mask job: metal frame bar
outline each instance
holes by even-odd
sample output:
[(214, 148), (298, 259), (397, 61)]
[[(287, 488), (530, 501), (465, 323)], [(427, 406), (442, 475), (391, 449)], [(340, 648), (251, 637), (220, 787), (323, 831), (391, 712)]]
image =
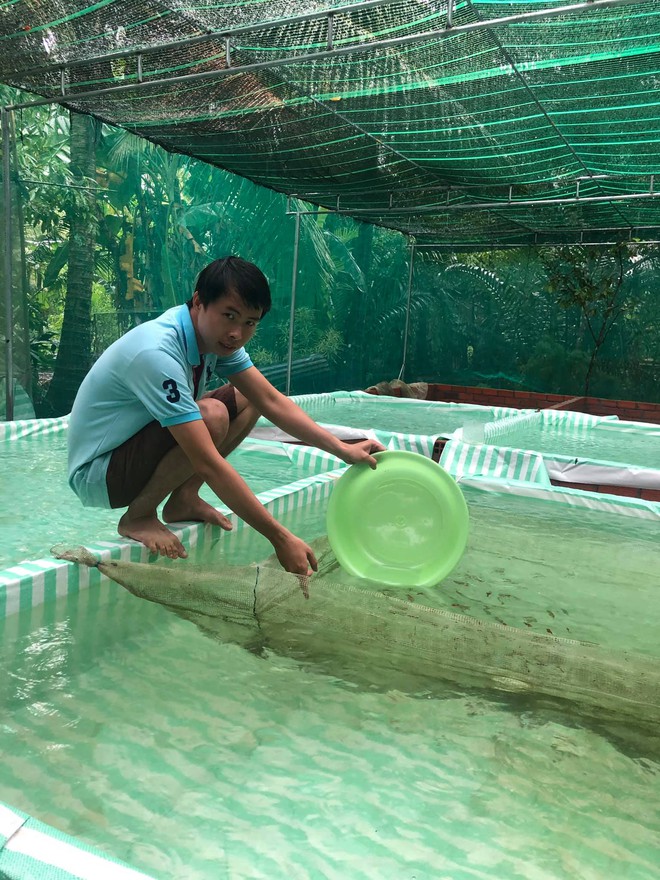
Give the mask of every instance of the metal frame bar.
[[(221, 78), (225, 76), (294, 64), (298, 64), (351, 54), (401, 47), (416, 42), (438, 39), (496, 27), (570, 14), (574, 14), (611, 7), (635, 4), (640, 0), (587, 0), (580, 3), (486, 20), (389, 39), (340, 47), (335, 49), (277, 58), (215, 70), (131, 83), (79, 92), (67, 92), (57, 97), (53, 96), (28, 103), (8, 105), (13, 110), (53, 103), (65, 103), (72, 100), (79, 101), (114, 93), (124, 93), (149, 87), (161, 87), (169, 84), (190, 82)], [(145, 49), (133, 50), (134, 55), (144, 55)], [(68, 65), (59, 65), (59, 69), (66, 70)], [(17, 80), (13, 78), (11, 83), (16, 84)], [(252, 27), (255, 32), (260, 27)], [(96, 59), (87, 59), (92, 63)]]
[[(627, 227), (608, 227), (572, 228), (563, 229), (559, 228), (550, 229), (535, 233), (537, 240), (544, 236), (560, 236), (565, 234), (582, 236), (587, 235), (591, 235), (598, 232), (607, 233), (611, 236), (623, 233), (631, 240), (638, 233), (642, 233), (646, 230), (652, 231), (656, 235), (660, 234), (660, 225), (656, 225)], [(417, 245), (418, 248), (427, 246), (418, 240)], [(575, 243), (583, 243), (577, 239)], [(431, 242), (432, 247), (437, 243)]]
[(293, 346), (295, 323), (295, 312), (297, 288), (298, 260), (299, 255), (300, 233), (300, 212), (295, 212), (294, 246), (291, 291), (290, 317), (287, 362), (286, 385), (286, 396), (290, 396), (293, 355)]
[(416, 246), (415, 240), (411, 238), (409, 243), (410, 249), (410, 255), (408, 279), (407, 298), (405, 326), (404, 333), (404, 340), (402, 362), (398, 377), (399, 381), (403, 379), (407, 357), (409, 330), (412, 289), (415, 250)]
[[(510, 194), (517, 188), (525, 189), (548, 186), (550, 181), (529, 182), (499, 183), (448, 184), (438, 186), (427, 187), (415, 186), (397, 188), (396, 192), (400, 194), (433, 193), (460, 193), (487, 189), (491, 191), (502, 191)], [(649, 188), (653, 188), (655, 174), (625, 175), (593, 174), (595, 175), (581, 175), (564, 180), (558, 179), (558, 183), (567, 187), (587, 181), (596, 182), (649, 181)], [(293, 192), (290, 197), (308, 201), (323, 199), (340, 199), (346, 196), (353, 197), (358, 197), (366, 195), (373, 196), (378, 190), (374, 187), (366, 189), (356, 189), (335, 195), (327, 192)], [(385, 189), (381, 192), (390, 202), (394, 195), (393, 191)]]
[(1, 108), (1, 120), (3, 159), (4, 235), (4, 293), (6, 314), (5, 319), (5, 336), (6, 406), (5, 417), (7, 421), (13, 420), (14, 412), (13, 367), (13, 290), (12, 285), (13, 277), (11, 179), (11, 111)]
[[(428, 206), (401, 208), (376, 207), (370, 208), (346, 208), (338, 210), (337, 213), (355, 214), (378, 216), (394, 216), (410, 214), (431, 215), (464, 211), (526, 207), (552, 206), (557, 205), (619, 202), (652, 199), (660, 197), (660, 192), (651, 190), (648, 192), (606, 196), (568, 197), (553, 199), (529, 199), (451, 204), (440, 204)], [(626, 224), (627, 229), (631, 224)]]
[[(620, 239), (608, 241), (541, 241), (512, 243), (481, 242), (483, 243), (467, 242), (450, 243), (444, 242), (415, 245), (418, 251), (426, 250), (431, 252), (444, 251), (460, 252), (465, 251), (494, 251), (508, 249), (515, 249), (547, 247), (573, 247), (578, 245), (582, 247), (596, 247), (617, 246), (623, 243), (636, 244), (634, 241), (624, 242)], [(640, 240), (639, 245), (660, 245), (660, 239)]]
[[(569, 228), (565, 230), (558, 228), (541, 231), (532, 232), (533, 241), (526, 241), (515, 244), (510, 243), (502, 244), (492, 241), (478, 243), (472, 242), (455, 243), (446, 241), (427, 243), (417, 237), (415, 246), (417, 250), (464, 250), (468, 249), (479, 250), (528, 247), (576, 245), (587, 246), (606, 246), (618, 244), (627, 239), (631, 242), (637, 232), (643, 233), (644, 230), (652, 230), (656, 233), (660, 232), (660, 225), (636, 226), (626, 226), (620, 227), (597, 227), (581, 229)], [(351, 216), (350, 211), (327, 208), (306, 211), (292, 210), (288, 207), (285, 215), (316, 216), (320, 214), (333, 213), (343, 216)], [(584, 236), (595, 232), (624, 233), (625, 236), (614, 241), (585, 241)], [(580, 236), (569, 242), (563, 241), (542, 240), (544, 236), (552, 234), (578, 235)], [(660, 244), (660, 240), (641, 238), (640, 244)], [(416, 236), (428, 236), (429, 232), (407, 233), (411, 237)], [(405, 235), (402, 230), (391, 227), (384, 227)], [(287, 196), (289, 206), (291, 201), (296, 196)], [(374, 225), (383, 226), (382, 222)]]

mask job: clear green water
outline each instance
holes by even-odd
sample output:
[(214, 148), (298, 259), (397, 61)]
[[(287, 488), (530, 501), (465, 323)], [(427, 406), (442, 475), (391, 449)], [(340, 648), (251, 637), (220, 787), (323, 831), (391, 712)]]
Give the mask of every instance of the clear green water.
[(660, 827), (660, 764), (649, 758), (628, 756), (603, 736), (539, 709), (512, 708), (480, 695), (447, 694), (444, 698), (360, 691), (279, 657), (262, 660), (231, 646), (216, 644), (162, 609), (124, 595), (113, 595), (99, 612), (113, 620), (124, 616), (122, 640), (93, 646), (98, 620), (85, 631), (58, 608), (39, 631), (39, 653), (31, 641), (23, 650), (38, 679), (27, 698), (4, 717), (0, 736), (5, 762), (0, 789), (2, 798), (164, 880), (331, 878), (508, 878), (620, 878), (647, 880), (657, 877)]
[(424, 401), (411, 401), (395, 399), (387, 400), (381, 398), (376, 400), (338, 398), (331, 402), (302, 401), (301, 406), (318, 422), (360, 428), (429, 435), (450, 434), (460, 427), (474, 425), (481, 425), (494, 420), (494, 409), (486, 407), (441, 404)]
[(617, 427), (615, 423), (610, 425), (598, 425), (585, 429), (584, 427), (571, 430), (554, 425), (524, 426), (512, 430), (505, 435), (494, 440), (495, 444), (524, 449), (534, 450), (546, 454), (558, 454), (576, 457), (582, 459), (594, 459), (657, 469), (660, 468), (660, 425), (656, 435), (626, 426)]
[[(0, 798), (164, 880), (368, 878), (531, 880), (656, 880), (660, 853), (660, 746), (632, 731), (622, 738), (526, 699), (411, 683), (403, 690), (378, 690), (357, 686), (360, 675), (337, 678), (312, 665), (272, 654), (265, 659), (206, 636), (195, 626), (110, 584), (6, 620), (0, 638), (5, 674), (1, 680), (0, 752), (7, 757), (0, 770)], [(472, 537), (462, 563), (450, 579), (422, 598), (440, 606), (517, 626), (526, 617), (541, 632), (549, 625), (571, 636), (653, 653), (660, 620), (657, 574), (660, 557), (656, 524), (468, 490)], [(236, 552), (221, 538), (207, 553), (206, 562), (241, 564), (267, 554), (266, 541), (236, 541)], [(300, 510), (286, 522), (308, 540), (323, 533), (324, 510)]]
[[(93, 508), (84, 509), (66, 481), (67, 439), (65, 433), (34, 435), (16, 440), (0, 442), (0, 496), (3, 500), (0, 516), (2, 539), (0, 543), (0, 570), (25, 560), (47, 557), (54, 543), (87, 544), (100, 540), (117, 541), (116, 525), (121, 512)], [(304, 475), (285, 455), (260, 455), (251, 454), (247, 444), (235, 450), (230, 460), (256, 494), (294, 481)], [(206, 486), (202, 494), (210, 503), (219, 504), (217, 498)]]
[(465, 489), (471, 518), (467, 550), (456, 568), (441, 586), (415, 597), (426, 604), (480, 619), (566, 638), (587, 641), (619, 650), (631, 650), (660, 657), (656, 626), (660, 625), (660, 598), (657, 574), (660, 569), (660, 548), (657, 522), (550, 504), (518, 496), (503, 496)]

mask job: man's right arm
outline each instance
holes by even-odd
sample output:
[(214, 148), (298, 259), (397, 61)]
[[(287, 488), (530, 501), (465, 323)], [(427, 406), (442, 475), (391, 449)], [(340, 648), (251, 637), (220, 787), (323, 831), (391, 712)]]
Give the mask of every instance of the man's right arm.
[(310, 568), (316, 570), (317, 564), (312, 550), (305, 542), (298, 538), (280, 524), (257, 499), (243, 479), (217, 450), (203, 420), (197, 420), (169, 426), (169, 430), (190, 461), (195, 473), (205, 481), (222, 501), (242, 519), (270, 541), (282, 566), (288, 571), (301, 575), (311, 574)]

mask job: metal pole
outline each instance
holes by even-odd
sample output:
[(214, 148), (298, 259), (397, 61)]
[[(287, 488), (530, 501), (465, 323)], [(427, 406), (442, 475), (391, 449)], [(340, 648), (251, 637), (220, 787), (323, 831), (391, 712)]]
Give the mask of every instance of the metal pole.
[(403, 357), (398, 379), (402, 381), (406, 364), (409, 328), (413, 273), (415, 246), (415, 241), (410, 241), (410, 256), (408, 282), (406, 315), (404, 337)]
[[(494, 251), (506, 249), (521, 249), (529, 247), (558, 247), (569, 246), (576, 243), (560, 239), (554, 240), (550, 239), (532, 242), (526, 241), (515, 243), (503, 243), (493, 244), (492, 241), (476, 242), (436, 243), (418, 244), (417, 249), (435, 252), (447, 250), (456, 253), (468, 251)], [(622, 238), (609, 240), (595, 241), (583, 241), (579, 244), (583, 247), (601, 247), (618, 245), (622, 243)], [(655, 245), (660, 244), (660, 239), (640, 239), (639, 243), (645, 245)], [(629, 228), (620, 230), (628, 236)]]
[(300, 213), (296, 212), (294, 240), (293, 268), (292, 272), (291, 295), (289, 336), (286, 382), (286, 396), (290, 395), (293, 352), (293, 342), (295, 322), (295, 313), (297, 282), (298, 263), (300, 232)]
[(3, 174), (4, 230), (5, 235), (4, 286), (6, 317), (5, 324), (6, 408), (5, 417), (7, 421), (13, 420), (14, 412), (13, 371), (13, 308), (12, 285), (12, 228), (11, 183), (10, 179), (11, 169), (10, 155), (11, 149), (10, 111), (3, 107), (1, 110), (2, 124)]
[[(406, 186), (398, 187), (396, 191), (400, 195), (420, 194), (427, 195), (432, 193), (449, 194), (458, 194), (483, 189), (484, 185), (483, 183), (427, 186)], [(637, 180), (649, 180), (649, 191), (654, 192), (654, 178), (658, 175), (648, 174), (631, 175), (626, 177), (622, 175), (595, 174), (590, 176), (581, 175), (562, 181), (562, 185), (566, 187), (575, 184), (579, 181), (586, 182), (615, 182)], [(388, 204), (383, 206), (393, 208), (391, 186), (373, 187), (366, 189), (351, 189), (350, 193), (351, 197), (379, 194), (388, 196)], [(290, 197), (304, 201), (314, 201), (321, 197), (329, 199), (335, 197), (333, 192), (313, 191), (303, 192), (297, 191), (290, 194)], [(507, 193), (516, 187), (523, 188), (523, 184), (507, 183), (489, 184), (487, 188), (491, 191), (500, 190)], [(528, 192), (532, 185), (525, 184), (524, 189)]]
[(660, 197), (660, 191), (650, 191), (616, 195), (527, 199), (480, 202), (467, 202), (447, 204), (443, 202), (423, 207), (398, 207), (377, 206), (365, 208), (344, 207), (339, 213), (354, 215), (371, 215), (381, 218), (402, 216), (411, 214), (428, 215), (445, 214), (478, 210), (493, 209), (504, 211), (511, 208), (548, 206), (572, 204), (605, 203), (656, 199)]

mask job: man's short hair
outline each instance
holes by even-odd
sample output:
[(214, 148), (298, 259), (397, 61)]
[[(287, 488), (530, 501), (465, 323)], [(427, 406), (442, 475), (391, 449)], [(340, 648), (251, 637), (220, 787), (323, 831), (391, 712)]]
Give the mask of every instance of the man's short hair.
[[(262, 317), (271, 309), (271, 296), (269, 284), (265, 276), (257, 266), (237, 256), (230, 255), (213, 261), (202, 270), (197, 280), (195, 289), (203, 306), (207, 306), (224, 296), (233, 292), (242, 298), (250, 308), (261, 309)], [(192, 307), (192, 298), (187, 304)]]

